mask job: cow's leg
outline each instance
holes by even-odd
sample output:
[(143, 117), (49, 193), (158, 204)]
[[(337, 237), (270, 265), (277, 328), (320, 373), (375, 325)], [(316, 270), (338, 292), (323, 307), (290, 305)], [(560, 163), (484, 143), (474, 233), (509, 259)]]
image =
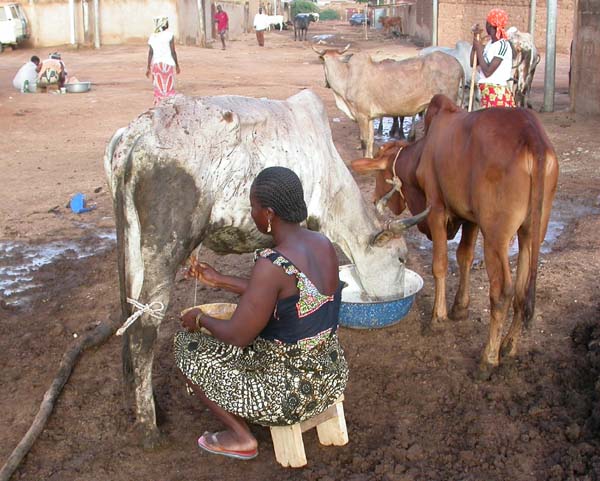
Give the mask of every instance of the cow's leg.
[(448, 261), (447, 256), (447, 243), (446, 226), (447, 220), (444, 207), (440, 207), (432, 208), (428, 218), (428, 222), (433, 242), (433, 252), (432, 273), (434, 277), (435, 289), (435, 297), (431, 323), (432, 328), (437, 324), (442, 323), (447, 321), (446, 289), (446, 278)]
[[(166, 163), (139, 170), (133, 197), (140, 227), (139, 244), (143, 261), (143, 282), (137, 300), (145, 305), (158, 300), (164, 304), (164, 313), (167, 309), (176, 270), (199, 242), (210, 208), (197, 212), (200, 194), (192, 176), (177, 164)], [(156, 446), (158, 435), (152, 385), (152, 368), (154, 348), (160, 322), (146, 314), (128, 329), (123, 361), (126, 378), (133, 386), (136, 404), (136, 424), (146, 446)]]
[[(369, 136), (368, 133), (368, 129), (373, 127), (372, 124), (366, 116), (362, 115), (357, 115), (356, 118), (359, 127), (359, 131), (361, 143), (361, 147), (364, 151), (366, 156), (368, 156), (367, 151), (368, 153), (368, 140)], [(375, 135), (371, 134), (373, 137)]]
[(482, 355), (479, 374), (480, 379), (488, 379), (493, 368), (499, 365), (499, 353), (502, 329), (505, 320), (507, 316), (513, 294), (510, 267), (508, 257), (508, 249), (510, 238), (505, 239), (499, 234), (492, 233), (491, 235), (484, 235), (484, 257), (490, 285), (490, 324), (488, 341)]
[(461, 240), (457, 252), (457, 258), (460, 276), (459, 285), (451, 312), (450, 317), (454, 320), (465, 320), (468, 316), (468, 308), (470, 300), (469, 294), (470, 278), (471, 268), (474, 256), (474, 251), (479, 230), (477, 225), (472, 223), (463, 223), (462, 228)]
[(373, 119), (367, 119), (367, 128), (366, 151), (366, 157), (372, 158), (373, 157), (374, 147), (374, 138), (373, 123)]
[(531, 253), (531, 236), (527, 228), (523, 226), (518, 231), (519, 252), (518, 256), (514, 298), (513, 303), (513, 320), (508, 332), (502, 342), (500, 351), (502, 356), (516, 356), (518, 340), (521, 334), (524, 316), (524, 309), (530, 269)]
[(379, 122), (377, 130), (377, 135), (379, 136), (383, 136), (383, 121), (384, 117), (381, 117), (379, 120)]
[[(145, 314), (126, 330), (123, 349), (123, 363), (126, 381), (133, 392), (135, 400), (136, 430), (145, 448), (152, 448), (157, 446), (160, 440), (159, 433), (156, 423), (156, 414), (152, 383), (152, 372), (154, 348), (159, 326), (161, 321)], [(156, 301), (162, 302), (166, 309), (169, 302), (171, 282), (158, 285), (152, 280), (148, 281), (144, 278), (144, 286), (139, 297), (140, 302), (150, 304)]]

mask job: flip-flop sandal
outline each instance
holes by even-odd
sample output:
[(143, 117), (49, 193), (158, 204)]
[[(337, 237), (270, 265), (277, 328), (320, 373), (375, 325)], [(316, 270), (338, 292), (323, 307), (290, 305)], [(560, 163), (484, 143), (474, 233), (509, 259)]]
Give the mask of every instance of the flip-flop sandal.
[(210, 435), (214, 441), (214, 433), (205, 432), (198, 440), (198, 446), (202, 449), (212, 454), (221, 455), (241, 460), (249, 460), (257, 457), (258, 453), (258, 449), (256, 448), (253, 450), (247, 451), (243, 451), (229, 450), (224, 448), (220, 446), (210, 445), (206, 442)]

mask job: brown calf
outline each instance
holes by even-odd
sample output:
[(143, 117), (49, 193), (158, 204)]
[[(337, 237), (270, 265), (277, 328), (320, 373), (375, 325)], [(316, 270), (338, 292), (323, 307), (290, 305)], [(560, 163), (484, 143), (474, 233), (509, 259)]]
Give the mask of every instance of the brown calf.
[[(428, 205), (431, 210), (426, 220), (419, 224), (419, 229), (433, 241), (433, 274), (435, 281), (435, 300), (431, 322), (447, 321), (445, 279), (447, 268), (447, 240), (453, 238), (462, 225), (462, 234), (457, 254), (460, 273), (460, 281), (451, 313), (453, 319), (464, 319), (468, 316), (469, 294), (469, 278), (478, 231), (483, 233), (485, 262), (490, 284), (491, 315), (489, 337), (480, 365), (481, 376), (488, 377), (492, 368), (499, 364), (500, 354), (514, 356), (523, 323), (528, 326), (533, 316), (537, 270), (540, 245), (545, 236), (558, 177), (558, 164), (554, 150), (537, 116), (531, 111), (524, 109), (494, 108), (467, 113), (443, 95), (435, 95), (431, 101), (426, 117), (426, 136), (416, 143), (394, 142), (383, 145), (376, 158), (353, 161), (352, 166), (356, 172), (378, 171), (375, 196), (379, 199), (386, 195), (387, 206), (398, 215), (408, 206), (411, 212), (422, 212)], [(518, 235), (519, 249), (516, 281), (513, 289), (508, 254), (509, 245), (514, 235)], [(502, 328), (510, 307), (513, 299), (514, 317), (507, 335), (501, 340)], [(387, 230), (374, 241), (384, 242), (391, 236)]]

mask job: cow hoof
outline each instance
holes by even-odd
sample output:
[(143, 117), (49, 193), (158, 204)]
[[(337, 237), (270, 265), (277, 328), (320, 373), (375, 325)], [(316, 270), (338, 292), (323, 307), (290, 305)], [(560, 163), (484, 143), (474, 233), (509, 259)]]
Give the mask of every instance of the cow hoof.
[(160, 433), (160, 432), (156, 426), (148, 426), (137, 423), (134, 428), (136, 439), (137, 437), (138, 442), (144, 449), (149, 451), (158, 449), (166, 445), (166, 439)]
[(505, 339), (502, 343), (500, 350), (500, 356), (503, 358), (513, 358), (515, 357), (517, 353), (516, 344), (513, 339), (508, 339), (510, 340)]
[(468, 319), (468, 309), (469, 308), (457, 306), (456, 304), (451, 308), (450, 318), (455, 321), (463, 321)]
[(475, 379), (478, 381), (489, 381), (496, 367), (485, 362), (481, 362), (475, 374)]

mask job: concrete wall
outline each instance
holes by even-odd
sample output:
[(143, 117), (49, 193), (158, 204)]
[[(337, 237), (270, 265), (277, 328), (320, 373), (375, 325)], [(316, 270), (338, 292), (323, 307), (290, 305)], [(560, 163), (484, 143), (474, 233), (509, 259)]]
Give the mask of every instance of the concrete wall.
[[(459, 40), (472, 40), (471, 26), (477, 22), (484, 28), (487, 14), (491, 8), (502, 8), (509, 14), (509, 26), (515, 26), (522, 31), (529, 31), (530, 0), (495, 0), (491, 2), (487, 0), (439, 0), (438, 29), (438, 45), (453, 46)], [(557, 43), (556, 48), (558, 53), (568, 53), (573, 35), (574, 4), (576, 0), (558, 0), (557, 35)], [(546, 40), (546, 0), (537, 0), (535, 36), (535, 43), (539, 50), (544, 51)], [(431, 5), (431, 0), (417, 0)]]
[[(100, 38), (102, 44), (118, 44), (129, 41), (146, 41), (153, 30), (153, 17), (166, 14), (170, 20), (170, 28), (174, 33), (176, 38), (179, 38), (179, 28), (177, 4), (177, 0), (100, 0)], [(68, 0), (31, 0), (22, 3), (31, 25), (32, 36), (31, 41), (33, 46), (40, 47), (69, 44), (70, 40), (69, 5)], [(76, 43), (83, 44), (91, 42), (93, 38), (93, 0), (75, 0)], [(84, 16), (85, 10), (90, 13), (87, 22)]]
[(571, 97), (572, 107), (577, 113), (586, 114), (600, 115), (600, 0), (579, 0), (576, 8), (575, 29), (571, 76)]

